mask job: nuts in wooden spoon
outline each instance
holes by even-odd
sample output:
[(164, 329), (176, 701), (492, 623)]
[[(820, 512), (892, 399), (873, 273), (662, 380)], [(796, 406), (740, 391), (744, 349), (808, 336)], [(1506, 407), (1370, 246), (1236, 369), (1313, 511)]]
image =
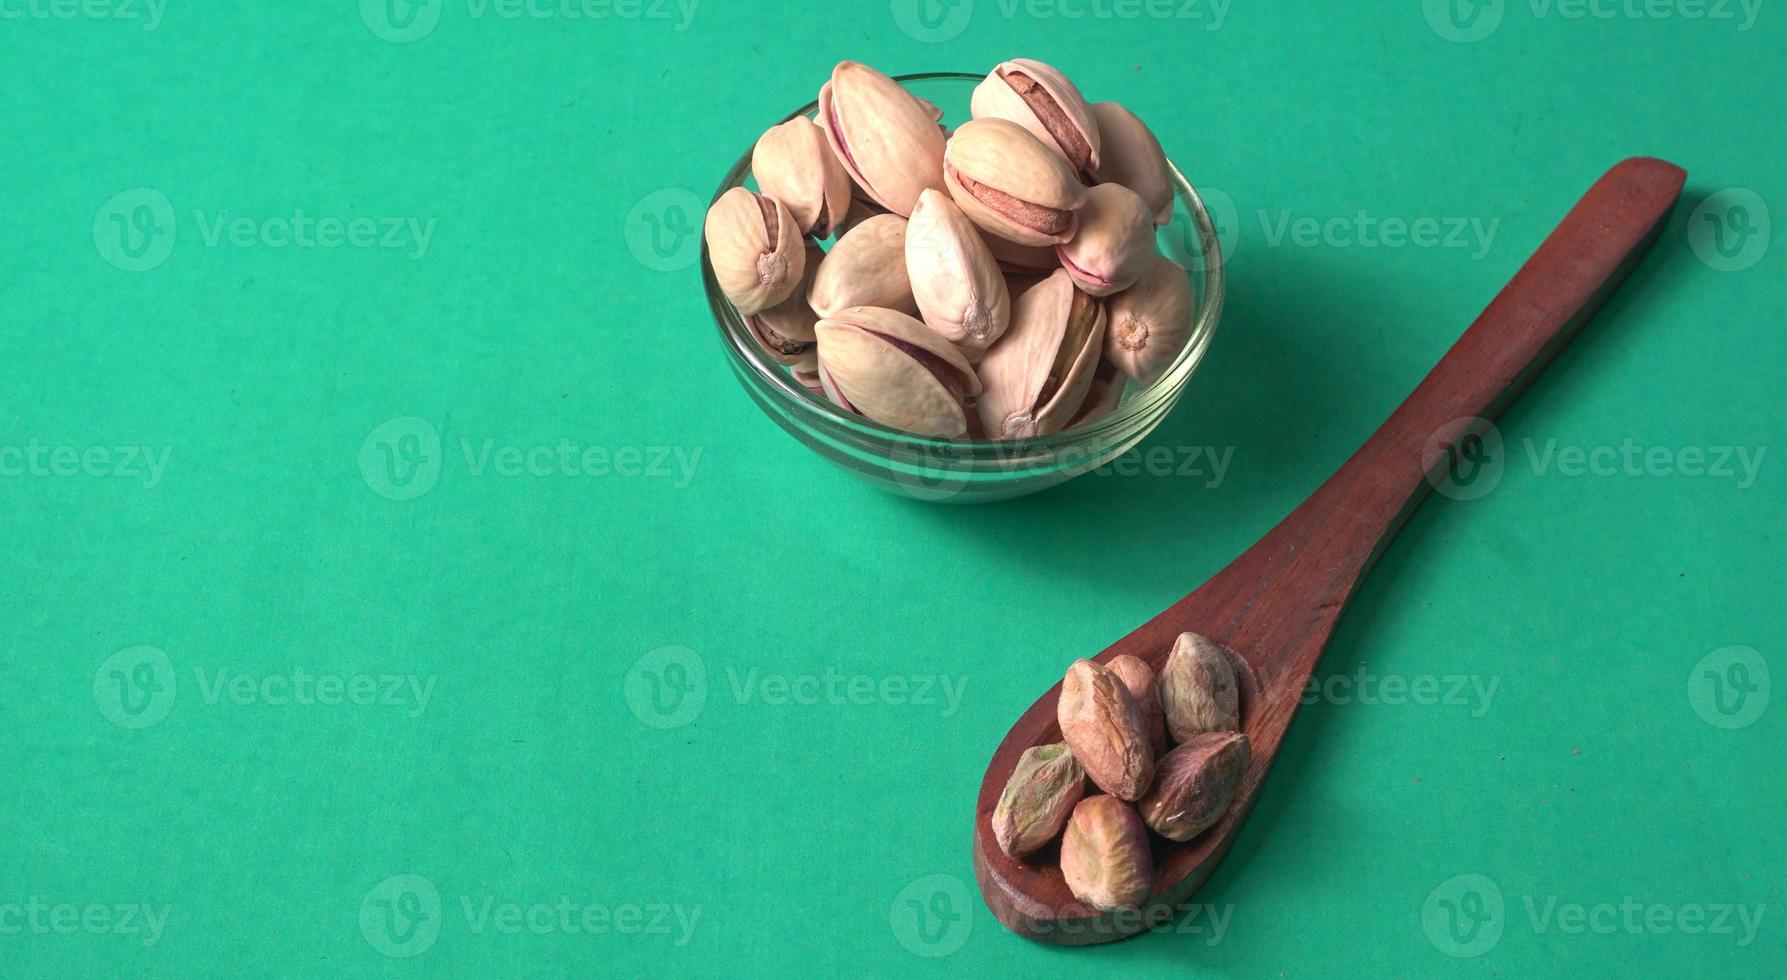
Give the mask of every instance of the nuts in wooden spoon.
[(1146, 828), (1133, 806), (1107, 794), (1085, 798), (1075, 807), (1063, 837), (1060, 864), (1065, 881), (1076, 898), (1103, 911), (1138, 907), (1148, 898), (1152, 885), (1152, 860)]
[(1197, 633), (1185, 632), (1178, 637), (1159, 678), (1159, 690), (1168, 728), (1175, 742), (1182, 744), (1205, 732), (1239, 730), (1238, 684), (1232, 663), (1218, 645)]
[(1227, 809), (1252, 756), (1248, 737), (1238, 732), (1211, 732), (1198, 735), (1169, 752), (1160, 762), (1155, 785), (1137, 805), (1141, 817), (1150, 828), (1169, 840), (1187, 842), (1216, 823)]
[(1121, 679), (1108, 668), (1087, 659), (1072, 664), (1063, 682), (1057, 710), (1058, 721), (1067, 744), (1097, 787), (1123, 800), (1138, 800), (1154, 781), (1154, 753), (1144, 728), (1139, 706)]
[(991, 822), (996, 839), (1002, 850), (1014, 857), (1026, 855), (1042, 847), (1061, 833), (1073, 809), (1084, 797), (1085, 771), (1063, 742), (1029, 748), (1023, 753), (996, 806)]

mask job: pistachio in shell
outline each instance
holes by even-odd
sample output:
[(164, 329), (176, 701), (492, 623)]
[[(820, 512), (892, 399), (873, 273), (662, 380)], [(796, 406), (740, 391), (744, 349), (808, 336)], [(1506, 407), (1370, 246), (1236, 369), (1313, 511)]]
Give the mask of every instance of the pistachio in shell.
[(1118, 184), (1102, 184), (1090, 189), (1080, 213), (1078, 231), (1071, 241), (1057, 246), (1056, 250), (1062, 265), (1082, 289), (1095, 296), (1108, 296), (1132, 286), (1158, 254), (1155, 243), (1155, 227), (1142, 199), (1132, 191)]
[(1018, 244), (989, 233), (982, 236), (984, 242), (1002, 270), (1009, 274), (1021, 274), (1046, 276), (1061, 266), (1054, 246), (1048, 245), (1037, 246)]
[(981, 387), (972, 367), (955, 347), (917, 320), (901, 312), (885, 308), (854, 307), (820, 320), (816, 327), (822, 387), (836, 404), (880, 423), (913, 434), (951, 438), (963, 436), (968, 429), (964, 398), (980, 393)]
[(1154, 756), (1136, 701), (1121, 679), (1105, 666), (1089, 660), (1080, 660), (1071, 665), (1062, 683), (1057, 705), (1057, 721), (1067, 744), (1094, 783), (1105, 792), (1124, 800), (1138, 800), (1153, 782)]
[(1067, 428), (1072, 428), (1094, 422), (1113, 412), (1121, 403), (1127, 380), (1108, 360), (1103, 360), (1099, 365), (1082, 406)]
[(943, 188), (942, 166), (945, 137), (932, 110), (887, 75), (855, 61), (840, 61), (818, 96), (818, 121), (833, 152), (853, 181), (877, 204), (901, 216), (909, 215), (923, 188)]
[(1149, 128), (1136, 116), (1117, 102), (1093, 103), (1089, 109), (1102, 137), (1100, 164), (1095, 173), (1098, 180), (1122, 185), (1137, 193), (1147, 205), (1156, 225), (1165, 225), (1171, 220), (1173, 205), (1173, 184), (1170, 167), (1158, 140)]
[(852, 307), (867, 306), (888, 308), (911, 314), (918, 312), (904, 259), (908, 220), (896, 214), (883, 214), (866, 219), (838, 239), (824, 259), (809, 288), (808, 301), (821, 318)]
[(1239, 687), (1233, 664), (1221, 647), (1199, 633), (1185, 632), (1178, 637), (1157, 682), (1169, 732), (1176, 743), (1184, 744), (1202, 733), (1217, 731), (1236, 731), (1240, 729)]
[(966, 352), (984, 351), (1005, 332), (1010, 320), (1010, 300), (1000, 269), (975, 227), (947, 194), (929, 188), (921, 194), (905, 233), (905, 264), (913, 297), (926, 325)]
[(991, 234), (1019, 244), (1035, 246), (1063, 244), (1073, 238), (1077, 225), (1077, 213), (1085, 198), (1085, 189), (1064, 159), (1023, 127), (1003, 118), (972, 119), (956, 130), (946, 145), (943, 167), (944, 180), (952, 197), (973, 222)]
[(773, 199), (737, 186), (724, 193), (708, 210), (704, 228), (704, 236), (715, 279), (742, 316), (749, 316), (776, 305), (790, 297), (804, 276), (806, 253), (800, 230), (786, 207)]
[(816, 337), (814, 330), (818, 317), (808, 302), (807, 291), (825, 256), (824, 250), (810, 242), (806, 247), (805, 269), (802, 285), (780, 304), (744, 318), (747, 328), (760, 347), (779, 363), (792, 366), (812, 358)]
[(1122, 908), (1139, 908), (1150, 896), (1153, 876), (1152, 855), (1146, 827), (1134, 808), (1128, 803), (1106, 794), (1084, 798), (1074, 809), (1064, 833), (1059, 862), (1065, 882), (1076, 898), (1106, 913)]
[(791, 373), (795, 381), (817, 396), (826, 397), (819, 375), (817, 349), (816, 344), (805, 351), (791, 367)]
[(1078, 289), (1065, 270), (1059, 270), (1022, 293), (1013, 303), (1011, 324), (1005, 335), (987, 353), (978, 366), (984, 388), (976, 405), (986, 430), (993, 438), (1026, 438), (1059, 432), (1076, 416), (1089, 391), (1104, 344), (1107, 317), (1101, 302)]
[(1159, 761), (1155, 784), (1137, 805), (1138, 813), (1149, 827), (1169, 840), (1182, 842), (1191, 840), (1215, 824), (1228, 809), (1251, 759), (1251, 746), (1246, 734), (1225, 731), (1199, 734), (1174, 748)]
[(752, 170), (762, 193), (783, 203), (789, 210), (802, 233), (817, 238), (829, 238), (848, 212), (852, 185), (850, 177), (829, 147), (823, 131), (810, 118), (798, 116), (765, 131), (753, 149)]
[(1028, 748), (1020, 758), (999, 799), (990, 821), (996, 841), (1007, 856), (1020, 857), (1036, 851), (1060, 834), (1074, 808), (1084, 796), (1085, 773), (1064, 742)]
[(1104, 340), (1106, 358), (1126, 375), (1144, 386), (1157, 381), (1182, 351), (1190, 338), (1198, 303), (1186, 271), (1166, 257), (1155, 254), (1135, 284), (1107, 299), (1108, 325)]
[(993, 118), (1006, 119), (1023, 127), (1060, 154), (1083, 183), (1092, 184), (1101, 159), (1099, 128), (1078, 88), (1055, 67), (1032, 59), (1015, 59), (1001, 63), (976, 87), (971, 99), (971, 113), (974, 119)]

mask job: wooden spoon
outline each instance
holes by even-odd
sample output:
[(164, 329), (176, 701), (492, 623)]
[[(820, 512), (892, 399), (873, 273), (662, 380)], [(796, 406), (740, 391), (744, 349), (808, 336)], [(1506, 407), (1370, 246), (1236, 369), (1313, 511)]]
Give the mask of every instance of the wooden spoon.
[(1223, 646), (1235, 662), (1241, 686), (1243, 727), (1252, 744), (1252, 760), (1223, 819), (1199, 837), (1182, 845), (1154, 838), (1155, 880), (1148, 906), (1104, 914), (1075, 900), (1061, 877), (1055, 845), (1021, 860), (1004, 855), (991, 832), (990, 816), (1023, 750), (1062, 739), (1056, 714), (1058, 683), (1014, 724), (989, 763), (978, 799), (973, 858), (983, 897), (1001, 922), (1018, 934), (1052, 944), (1079, 945), (1120, 940), (1166, 922), (1208, 877), (1232, 844), (1255, 802), (1311, 675), (1345, 607), (1382, 551), (1466, 443), (1511, 403), (1593, 315), (1640, 260), (1665, 223), (1685, 183), (1685, 171), (1662, 160), (1633, 157), (1603, 176), (1401, 406), (1337, 473), (1259, 542), (1198, 589), (1094, 658), (1101, 663), (1123, 654), (1138, 656), (1158, 672), (1179, 633), (1195, 630)]

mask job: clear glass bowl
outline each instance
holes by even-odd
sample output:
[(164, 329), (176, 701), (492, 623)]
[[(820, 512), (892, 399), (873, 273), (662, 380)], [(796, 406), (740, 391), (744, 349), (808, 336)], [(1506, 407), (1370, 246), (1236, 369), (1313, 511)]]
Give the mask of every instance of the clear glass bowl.
[[(772, 420), (827, 460), (881, 488), (916, 499), (965, 503), (1007, 499), (1044, 490), (1099, 467), (1136, 445), (1161, 422), (1180, 397), (1203, 356), (1219, 321), (1224, 299), (1223, 265), (1217, 231), (1203, 201), (1174, 165), (1175, 198), (1173, 219), (1157, 232), (1162, 251), (1187, 269), (1200, 305), (1187, 345), (1160, 380), (1144, 389), (1130, 383), (1118, 408), (1099, 420), (1045, 437), (1004, 441), (951, 440), (908, 434), (847, 412), (805, 388), (755, 344), (740, 316), (718, 287), (704, 243), (700, 263), (707, 294), (729, 362), (743, 387)], [(953, 73), (898, 76), (904, 88), (944, 109), (946, 126), (968, 120), (970, 95), (983, 76)], [(715, 199), (733, 187), (751, 184), (749, 147), (715, 191)], [(791, 115), (816, 116), (816, 102)]]

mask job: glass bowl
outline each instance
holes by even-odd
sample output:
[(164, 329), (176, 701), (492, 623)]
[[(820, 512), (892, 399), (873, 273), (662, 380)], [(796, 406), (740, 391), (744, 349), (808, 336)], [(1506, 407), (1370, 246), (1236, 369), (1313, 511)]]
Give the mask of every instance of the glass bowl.
[[(1050, 436), (1004, 441), (953, 440), (908, 434), (846, 411), (807, 389), (758, 347), (740, 316), (718, 287), (704, 242), (700, 267), (709, 301), (728, 360), (743, 387), (766, 414), (790, 434), (834, 464), (880, 488), (919, 500), (967, 503), (1007, 499), (1044, 490), (1103, 465), (1138, 444), (1172, 410), (1201, 360), (1220, 318), (1224, 295), (1223, 265), (1217, 231), (1203, 201), (1175, 165), (1171, 167), (1175, 186), (1174, 217), (1156, 233), (1162, 252), (1187, 269), (1198, 299), (1198, 310), (1187, 345), (1159, 380), (1144, 388), (1129, 384), (1119, 406), (1102, 418)], [(954, 73), (930, 73), (896, 77), (904, 88), (944, 109), (945, 126), (968, 120), (970, 95), (983, 76)], [(729, 189), (751, 183), (749, 147), (715, 191), (715, 200)], [(816, 102), (790, 115), (816, 116)]]

